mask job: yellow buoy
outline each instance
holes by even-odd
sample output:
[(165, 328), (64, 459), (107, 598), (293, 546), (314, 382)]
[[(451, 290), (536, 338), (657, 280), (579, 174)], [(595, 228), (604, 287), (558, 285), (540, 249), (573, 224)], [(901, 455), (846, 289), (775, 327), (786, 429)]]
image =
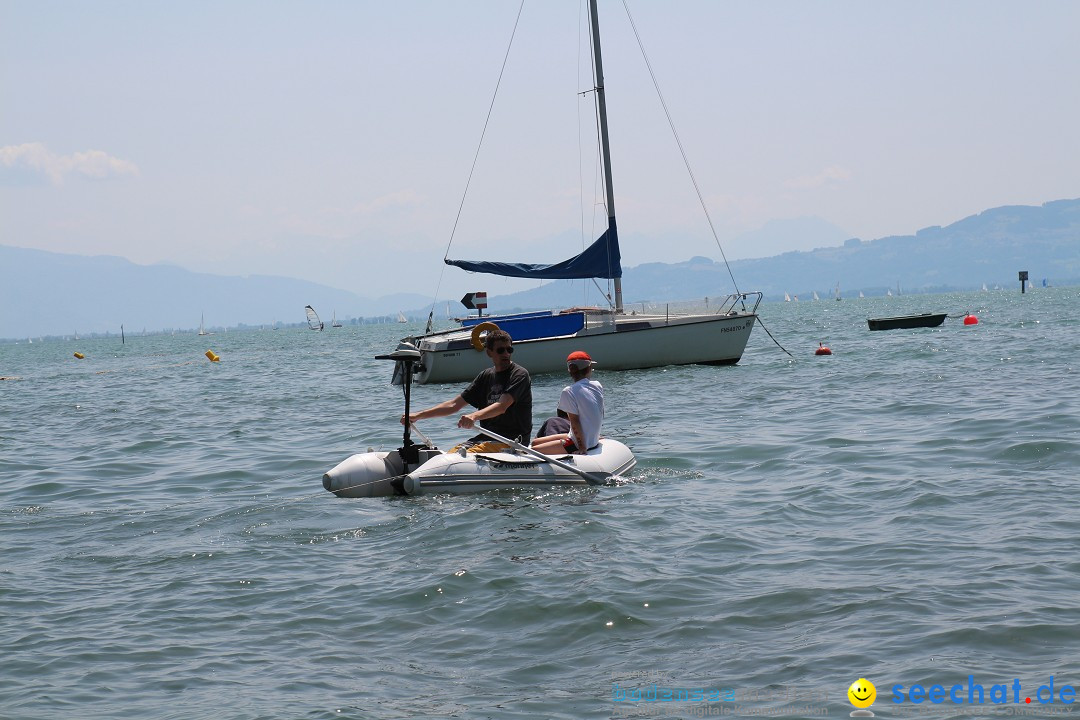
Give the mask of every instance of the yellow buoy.
[(206, 350), (205, 356), (212, 362), (220, 362), (220, 357), (211, 350)]
[(78, 359), (84, 359), (85, 355), (79, 352), (74, 352), (74, 357)]

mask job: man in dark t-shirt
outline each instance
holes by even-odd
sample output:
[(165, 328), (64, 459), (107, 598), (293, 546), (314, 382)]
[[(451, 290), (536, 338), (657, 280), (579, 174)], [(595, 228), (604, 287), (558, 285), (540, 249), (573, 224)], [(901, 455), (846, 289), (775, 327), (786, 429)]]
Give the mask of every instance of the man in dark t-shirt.
[[(528, 443), (531, 433), (532, 419), (531, 377), (526, 369), (512, 362), (513, 345), (510, 336), (500, 329), (488, 332), (485, 342), (486, 352), (493, 362), (493, 367), (483, 370), (463, 392), (453, 399), (427, 409), (401, 417), (402, 424), (415, 422), (420, 419), (450, 415), (469, 405), (478, 409), (460, 416), (457, 427), (472, 428), (477, 424), (507, 438)], [(491, 439), (480, 433), (452, 450), (465, 446), (469, 452), (492, 452), (507, 448), (506, 444)]]

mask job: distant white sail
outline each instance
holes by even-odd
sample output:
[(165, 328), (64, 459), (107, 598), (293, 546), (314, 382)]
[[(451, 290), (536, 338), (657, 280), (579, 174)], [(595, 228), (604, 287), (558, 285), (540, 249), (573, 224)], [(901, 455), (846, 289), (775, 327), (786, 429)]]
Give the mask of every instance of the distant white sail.
[(785, 302), (790, 302), (791, 300), (791, 298), (789, 294), (787, 293), (785, 293), (784, 298)]
[(205, 330), (204, 323), (204, 314), (201, 314), (200, 324), (198, 334), (200, 336), (204, 336), (210, 334)]
[(407, 318), (403, 315), (403, 313), (399, 311), (397, 321), (399, 323), (406, 323), (408, 322)]
[(342, 324), (336, 320), (336, 309), (332, 314), (332, 320), (331, 327), (342, 327)]
[(324, 326), (318, 315), (311, 305), (307, 305), (305, 308), (309, 329), (314, 330), (323, 330)]

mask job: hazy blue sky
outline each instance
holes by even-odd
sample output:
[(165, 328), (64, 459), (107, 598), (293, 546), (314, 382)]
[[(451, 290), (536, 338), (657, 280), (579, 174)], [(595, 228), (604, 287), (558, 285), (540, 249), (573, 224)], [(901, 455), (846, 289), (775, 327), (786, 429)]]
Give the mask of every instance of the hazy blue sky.
[[(167, 262), (219, 274), (275, 274), (300, 277), (372, 296), (400, 290), (431, 293), (443, 274), (443, 256), (518, 7), (518, 2), (300, 1), (71, 2), (0, 0), (0, 243), (64, 252), (119, 255), (139, 263)], [(817, 216), (851, 236), (869, 239), (951, 222), (986, 208), (1080, 196), (1080, 3), (1043, 1), (817, 2), (631, 0), (631, 10), (729, 259), (770, 254), (738, 237), (771, 221)], [(593, 126), (588, 61), (578, 62), (585, 33), (578, 1), (528, 2), (451, 253), (453, 257), (555, 262), (573, 254), (604, 225), (594, 207)], [(601, 1), (601, 20), (623, 264), (718, 255), (619, 2)], [(475, 289), (503, 292), (531, 285), (445, 269), (441, 296)], [(788, 249), (808, 249), (808, 237), (792, 237)]]

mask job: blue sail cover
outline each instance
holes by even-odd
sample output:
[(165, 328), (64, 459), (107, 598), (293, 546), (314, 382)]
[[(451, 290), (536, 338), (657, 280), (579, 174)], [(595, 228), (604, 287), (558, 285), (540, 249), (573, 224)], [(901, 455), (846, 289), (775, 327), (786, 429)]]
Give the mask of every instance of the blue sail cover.
[(562, 262), (548, 265), (535, 264), (456, 260), (444, 259), (445, 264), (456, 266), (468, 271), (493, 274), (500, 276), (544, 279), (621, 278), (622, 274), (620, 253), (615, 218), (609, 218), (609, 227), (602, 236), (580, 254)]

